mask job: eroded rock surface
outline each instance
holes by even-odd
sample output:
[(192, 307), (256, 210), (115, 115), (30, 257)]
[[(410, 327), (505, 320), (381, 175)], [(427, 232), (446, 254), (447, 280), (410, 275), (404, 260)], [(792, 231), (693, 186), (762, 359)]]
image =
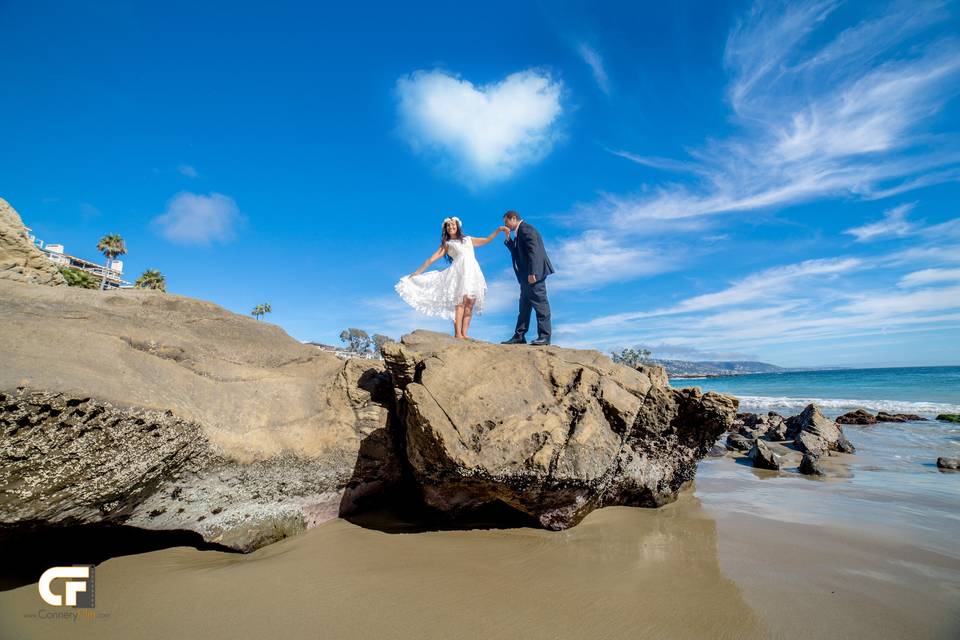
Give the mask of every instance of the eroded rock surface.
[(0, 280), (9, 280), (27, 283), (55, 286), (66, 286), (66, 282), (55, 265), (29, 240), (26, 229), (19, 215), (8, 202), (0, 197)]
[(576, 525), (590, 510), (607, 505), (658, 506), (674, 500), (681, 486), (693, 478), (697, 464), (720, 434), (732, 425), (739, 401), (727, 395), (669, 387), (664, 370), (656, 365), (635, 369), (615, 364), (599, 352), (523, 345), (495, 345), (463, 340), (419, 330), (383, 348), (386, 365), (393, 377), (410, 468), (427, 504), (450, 514), (499, 501), (538, 520), (545, 528), (560, 529)]
[(207, 540), (247, 551), (350, 511), (359, 497), (383, 490), (397, 480), (400, 468), (389, 427), (392, 391), (380, 362), (365, 360), (344, 361), (293, 340), (277, 326), (228, 312), (213, 304), (153, 291), (98, 291), (67, 287), (44, 287), (0, 280), (0, 345), (4, 357), (0, 372), (0, 525), (118, 523), (153, 529), (197, 530)]

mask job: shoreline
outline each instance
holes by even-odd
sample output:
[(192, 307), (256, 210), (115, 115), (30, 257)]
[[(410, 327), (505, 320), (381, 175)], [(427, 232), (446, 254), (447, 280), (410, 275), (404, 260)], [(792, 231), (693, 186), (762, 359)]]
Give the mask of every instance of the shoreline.
[[(904, 504), (901, 513), (891, 513), (882, 490), (871, 484), (866, 492), (840, 477), (824, 481), (753, 469), (729, 457), (702, 462), (697, 481), (674, 502), (658, 509), (608, 507), (594, 511), (580, 525), (564, 531), (518, 528), (387, 533), (339, 518), (246, 555), (179, 547), (109, 559), (97, 567), (97, 612), (110, 614), (106, 619), (73, 623), (23, 617), (37, 607), (36, 584), (0, 593), (0, 614), (10, 637), (61, 638), (68, 623), (72, 637), (165, 638), (191, 632), (214, 638), (260, 635), (297, 637), (542, 638), (587, 636), (617, 638), (757, 638), (776, 637), (951, 638), (960, 630), (960, 552), (952, 540), (957, 496), (946, 485), (942, 503)], [(845, 458), (854, 474), (862, 474), (877, 462), (870, 454)], [(916, 508), (928, 511), (924, 522), (917, 522)], [(935, 530), (918, 538), (917, 528)], [(885, 526), (870, 524), (880, 517)]]

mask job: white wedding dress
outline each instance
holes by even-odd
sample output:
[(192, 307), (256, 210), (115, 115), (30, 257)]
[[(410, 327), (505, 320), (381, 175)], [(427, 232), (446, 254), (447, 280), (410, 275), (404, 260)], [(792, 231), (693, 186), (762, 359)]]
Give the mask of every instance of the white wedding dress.
[(474, 300), (474, 314), (482, 313), (487, 285), (481, 269), (476, 259), (472, 239), (468, 236), (461, 241), (455, 240), (447, 240), (447, 252), (453, 261), (446, 269), (429, 271), (416, 275), (403, 276), (395, 286), (396, 291), (402, 299), (415, 309), (425, 314), (453, 320), (455, 316), (455, 306), (461, 304), (465, 296)]

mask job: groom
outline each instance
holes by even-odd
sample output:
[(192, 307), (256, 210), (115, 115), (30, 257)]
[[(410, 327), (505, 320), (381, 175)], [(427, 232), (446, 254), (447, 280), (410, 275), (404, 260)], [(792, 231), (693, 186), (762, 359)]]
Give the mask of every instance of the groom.
[(514, 336), (502, 344), (525, 344), (525, 335), (528, 329), (532, 309), (536, 311), (538, 338), (529, 344), (536, 345), (549, 345), (551, 336), (551, 314), (547, 296), (545, 280), (554, 270), (545, 250), (540, 233), (531, 225), (523, 221), (517, 212), (511, 210), (504, 213), (504, 222), (509, 231), (515, 233), (514, 238), (508, 234), (505, 244), (511, 253), (514, 270), (521, 288), (518, 318)]

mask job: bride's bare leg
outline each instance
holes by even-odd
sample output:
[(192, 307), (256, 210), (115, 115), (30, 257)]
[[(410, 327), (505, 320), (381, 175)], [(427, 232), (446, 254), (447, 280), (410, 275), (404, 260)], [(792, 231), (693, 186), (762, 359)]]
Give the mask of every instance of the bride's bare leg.
[(462, 328), (461, 330), (462, 337), (466, 338), (471, 320), (475, 300), (464, 297)]
[(462, 325), (463, 325), (464, 306), (461, 304), (455, 306), (454, 331), (454, 337), (460, 338), (463, 337)]

